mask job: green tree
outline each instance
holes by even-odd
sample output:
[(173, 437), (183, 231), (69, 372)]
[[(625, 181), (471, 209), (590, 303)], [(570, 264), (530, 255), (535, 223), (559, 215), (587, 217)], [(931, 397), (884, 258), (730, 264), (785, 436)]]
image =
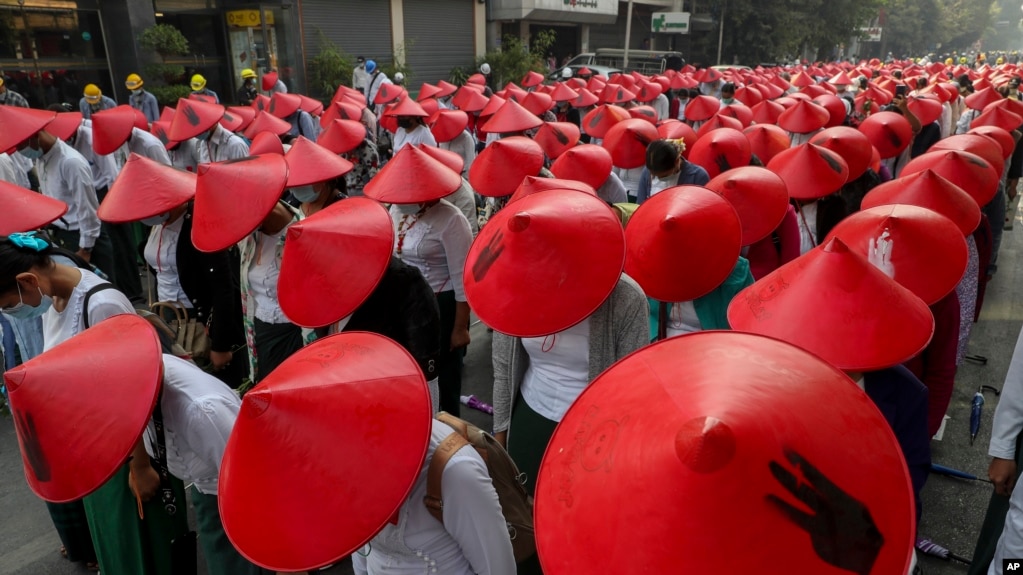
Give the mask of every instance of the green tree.
[(160, 63), (147, 65), (144, 70), (147, 76), (154, 79), (161, 79), (170, 84), (181, 79), (185, 72), (185, 68), (181, 64), (168, 63), (176, 56), (184, 56), (189, 54), (189, 46), (188, 41), (182, 33), (172, 25), (164, 24), (157, 24), (146, 29), (139, 35), (139, 43), (142, 48), (156, 53), (160, 58)]
[(555, 39), (555, 32), (551, 30), (544, 30), (531, 37), (528, 45), (516, 36), (505, 36), (501, 46), (497, 49), (489, 51), (482, 57), (477, 59), (475, 65), (477, 70), (484, 63), (490, 64), (494, 87), (502, 87), (509, 82), (518, 82), (530, 71), (547, 73), (546, 54), (554, 43)]
[(309, 60), (309, 83), (310, 91), (327, 105), (340, 84), (350, 87), (355, 64), (354, 58), (328, 39), (322, 30), (317, 29), (317, 39), (319, 52)]

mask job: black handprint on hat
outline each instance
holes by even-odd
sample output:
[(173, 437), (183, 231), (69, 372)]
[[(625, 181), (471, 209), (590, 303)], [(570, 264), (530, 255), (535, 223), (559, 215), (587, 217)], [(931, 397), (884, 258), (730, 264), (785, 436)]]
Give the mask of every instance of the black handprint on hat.
[(475, 279), (478, 282), (482, 281), (489, 270), (504, 250), (503, 237), (503, 230), (499, 230), (495, 234), (481, 251), (479, 256), (472, 266), (472, 272)]
[(809, 513), (773, 494), (766, 495), (767, 500), (797, 526), (809, 533), (814, 550), (823, 561), (838, 568), (862, 575), (869, 575), (885, 541), (866, 505), (851, 496), (839, 487), (800, 455), (790, 450), (786, 450), (786, 459), (799, 470), (807, 482), (803, 483), (790, 471), (774, 460), (769, 464), (772, 475), (790, 493), (812, 511)]
[(21, 438), (24, 455), (36, 479), (41, 482), (47, 482), (51, 480), (51, 471), (46, 457), (42, 450), (31, 413), (14, 410), (15, 422), (18, 433)]

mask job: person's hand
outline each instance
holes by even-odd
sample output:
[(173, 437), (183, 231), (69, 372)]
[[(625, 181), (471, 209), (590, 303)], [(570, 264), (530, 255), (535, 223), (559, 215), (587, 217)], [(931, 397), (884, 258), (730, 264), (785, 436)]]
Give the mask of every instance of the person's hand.
[(494, 435), (495, 440), (504, 448), (507, 448), (507, 431), (502, 431), (500, 432), (496, 432)]
[(453, 350), (468, 346), (470, 342), (470, 334), (467, 327), (456, 326), (451, 333), (450, 349)]
[(87, 251), (83, 249), (79, 249), (75, 254), (87, 262), (91, 262), (91, 251)]
[(893, 104), (900, 110), (904, 113), (908, 111), (908, 103), (906, 97), (901, 95), (896, 95), (893, 99)]
[(1016, 471), (1017, 467), (1014, 460), (1004, 459), (994, 457), (989, 467), (988, 476), (994, 485), (995, 491), (998, 494), (1007, 497), (1011, 495), (1016, 479)]
[(214, 371), (220, 371), (230, 364), (233, 358), (233, 353), (229, 351), (225, 352), (215, 351), (210, 350), (210, 358)]
[(772, 476), (803, 505), (796, 506), (773, 494), (766, 495), (768, 502), (776, 508), (790, 521), (809, 534), (815, 552), (825, 562), (840, 569), (863, 575), (869, 575), (884, 544), (884, 538), (873, 519), (868, 508), (839, 487), (814, 466), (794, 451), (786, 450), (785, 454), (789, 464), (796, 467), (806, 481), (802, 481), (780, 463), (772, 461), (769, 465)]
[(156, 496), (160, 488), (160, 476), (148, 461), (136, 464), (136, 460), (133, 459), (130, 465), (129, 484), (132, 491), (141, 501), (146, 502)]
[(883, 232), (877, 239), (871, 238), (868, 245), (868, 261), (890, 278), (894, 278), (895, 270), (891, 262), (893, 247), (893, 240), (890, 239), (890, 232), (886, 227)]

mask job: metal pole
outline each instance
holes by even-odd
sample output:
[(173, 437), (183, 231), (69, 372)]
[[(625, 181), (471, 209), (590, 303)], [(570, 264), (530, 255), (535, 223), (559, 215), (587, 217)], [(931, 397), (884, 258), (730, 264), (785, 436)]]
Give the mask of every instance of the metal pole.
[(631, 38), (631, 29), (633, 9), (633, 0), (628, 1), (627, 16), (625, 40), (625, 44), (623, 56), (623, 69), (627, 71), (629, 62), (629, 50)]
[(667, 338), (668, 307), (667, 303), (659, 300), (658, 305), (658, 328), (657, 341), (661, 341)]
[(723, 32), (724, 28), (726, 8), (727, 0), (722, 0), (721, 12), (720, 15), (719, 34), (717, 56), (717, 65), (721, 65), (722, 61)]

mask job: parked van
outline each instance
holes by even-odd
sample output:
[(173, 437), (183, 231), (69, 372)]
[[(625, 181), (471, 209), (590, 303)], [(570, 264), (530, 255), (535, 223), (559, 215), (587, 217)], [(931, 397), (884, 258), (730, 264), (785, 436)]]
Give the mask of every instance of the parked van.
[(629, 72), (636, 71), (646, 75), (661, 74), (667, 69), (674, 69), (679, 70), (686, 64), (681, 52), (668, 52), (641, 50), (628, 50), (628, 66), (624, 65), (625, 50), (621, 49), (602, 48), (593, 52), (580, 54), (559, 68), (569, 67), (574, 69), (583, 66), (597, 66), (622, 70)]

